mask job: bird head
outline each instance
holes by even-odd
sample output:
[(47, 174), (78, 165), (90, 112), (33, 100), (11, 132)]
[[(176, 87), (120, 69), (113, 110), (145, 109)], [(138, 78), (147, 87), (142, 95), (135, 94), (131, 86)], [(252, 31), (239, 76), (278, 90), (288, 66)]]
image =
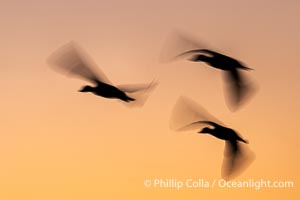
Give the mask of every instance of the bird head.
[(89, 92), (93, 91), (93, 88), (90, 86), (85, 86), (78, 91), (80, 92)]
[(205, 62), (207, 62), (208, 61), (210, 57), (203, 55), (195, 55), (188, 59), (190, 61), (198, 62), (200, 61)]
[(200, 131), (197, 133), (203, 133), (201, 134), (210, 133), (212, 129), (211, 129), (207, 127), (204, 128)]

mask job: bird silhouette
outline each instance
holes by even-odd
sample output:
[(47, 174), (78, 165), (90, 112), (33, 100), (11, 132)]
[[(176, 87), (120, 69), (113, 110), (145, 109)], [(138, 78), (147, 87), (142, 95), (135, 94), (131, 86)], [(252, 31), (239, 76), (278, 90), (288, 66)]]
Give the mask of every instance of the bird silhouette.
[[(233, 58), (217, 52), (211, 50), (205, 49), (196, 49), (194, 50), (190, 50), (180, 54), (177, 56), (181, 56), (189, 54), (197, 54), (192, 56), (189, 60), (196, 62), (205, 62), (211, 66), (215, 68), (227, 71), (230, 71), (239, 69), (248, 70), (252, 70), (252, 69), (247, 67), (239, 61)], [(208, 55), (202, 55), (204, 54), (202, 53), (206, 54)]]
[(192, 56), (187, 59), (194, 62), (204, 62), (212, 67), (223, 71), (225, 75), (225, 82), (227, 86), (229, 95), (230, 94), (229, 98), (232, 110), (234, 110), (239, 107), (244, 100), (245, 100), (252, 88), (251, 84), (245, 78), (240, 71), (241, 70), (247, 71), (248, 70), (254, 70), (248, 67), (247, 67), (241, 62), (233, 58), (228, 56), (211, 50), (205, 49), (195, 49), (193, 50), (187, 51), (178, 55), (177, 58), (190, 55)]
[(136, 99), (127, 95), (126, 93), (133, 93), (141, 91), (150, 91), (157, 84), (153, 81), (149, 84), (134, 84), (115, 86), (111, 83), (105, 75), (78, 45), (74, 42), (70, 42), (60, 48), (56, 51), (49, 57), (48, 62), (55, 69), (60, 72), (69, 75), (73, 75), (82, 78), (91, 82), (95, 85), (94, 87), (89, 85), (82, 87), (78, 92), (90, 92), (95, 95), (100, 96), (105, 98), (109, 98), (118, 99), (122, 101), (127, 102), (135, 101)]
[[(173, 115), (171, 119), (173, 122), (175, 117), (176, 123), (180, 123), (178, 120), (178, 115), (182, 115), (187, 117), (191, 115), (190, 120), (195, 120), (197, 121), (190, 122), (186, 125), (177, 127), (176, 131), (182, 131), (194, 129), (198, 129), (204, 127), (197, 133), (202, 134), (209, 134), (217, 138), (225, 141), (225, 146), (223, 163), (221, 176), (225, 179), (230, 179), (237, 176), (246, 169), (253, 160), (254, 154), (247, 149), (244, 144), (248, 144), (248, 141), (242, 138), (236, 131), (221, 124), (217, 119), (211, 115), (197, 104), (190, 100), (182, 97), (177, 102), (173, 110)], [(200, 111), (202, 112), (195, 114), (195, 110)], [(202, 120), (196, 120), (197, 118)], [(204, 120), (208, 118), (210, 120)], [(214, 119), (215, 121), (210, 121)], [(218, 123), (214, 122), (218, 121)]]
[[(214, 122), (210, 121), (197, 121), (199, 122), (194, 122), (191, 124), (199, 123), (203, 123), (212, 126), (212, 128), (206, 127), (205, 127), (200, 131), (197, 133), (201, 133), (206, 134), (204, 133), (210, 134), (217, 138), (228, 141), (234, 141), (235, 144), (237, 141), (247, 143), (249, 142), (239, 136), (237, 132), (230, 128), (225, 127)], [(237, 145), (233, 145), (235, 146)]]
[(128, 96), (127, 95), (125, 92), (112, 85), (107, 84), (98, 80), (95, 80), (96, 86), (97, 87), (85, 86), (80, 90), (78, 91), (83, 92), (92, 92), (93, 94), (107, 98), (116, 98), (126, 102), (135, 101), (135, 99)]

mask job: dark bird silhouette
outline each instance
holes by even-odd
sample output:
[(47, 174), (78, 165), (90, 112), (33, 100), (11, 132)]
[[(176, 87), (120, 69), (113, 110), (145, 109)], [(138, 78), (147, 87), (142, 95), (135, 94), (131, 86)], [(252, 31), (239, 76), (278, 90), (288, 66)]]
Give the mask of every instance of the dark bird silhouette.
[(169, 62), (180, 59), (187, 59), (194, 62), (201, 62), (205, 63), (210, 66), (223, 72), (224, 83), (224, 87), (225, 91), (224, 94), (227, 106), (231, 111), (235, 111), (247, 102), (254, 93), (258, 88), (256, 84), (249, 78), (247, 71), (252, 70), (243, 63), (236, 59), (212, 50), (211, 45), (205, 42), (190, 34), (183, 32), (179, 30), (176, 30), (171, 32), (164, 45), (160, 54), (160, 62)]
[[(230, 179), (236, 176), (243, 171), (253, 160), (254, 156), (243, 144), (248, 144), (248, 141), (244, 139), (234, 130), (230, 128), (226, 127), (219, 122), (210, 121), (215, 118), (202, 108), (198, 105), (197, 105), (192, 101), (186, 98), (180, 98), (177, 102), (173, 111), (173, 115), (171, 119), (172, 122), (181, 123), (177, 120), (181, 118), (176, 115), (191, 116), (190, 120), (195, 120), (197, 121), (190, 122), (183, 126), (177, 128), (178, 131), (194, 129), (199, 129), (199, 127), (204, 127), (197, 133), (202, 134), (209, 134), (217, 138), (225, 141), (225, 146), (223, 163), (222, 170), (222, 177), (225, 179)], [(195, 114), (192, 108), (197, 111), (201, 110), (201, 113)], [(196, 120), (197, 118), (202, 120)], [(210, 120), (204, 120), (208, 118)]]
[(112, 85), (104, 74), (92, 61), (82, 49), (74, 42), (70, 42), (57, 50), (49, 57), (48, 62), (53, 67), (60, 72), (65, 73), (69, 75), (73, 75), (87, 80), (91, 82), (95, 85), (94, 87), (89, 85), (83, 87), (79, 92), (90, 92), (98, 96), (106, 98), (112, 98), (121, 100), (127, 102), (135, 101), (136, 99), (127, 95), (126, 93), (135, 93), (141, 91), (149, 91), (157, 84), (152, 81), (150, 84), (123, 85), (117, 86)]
[(233, 110), (240, 106), (241, 103), (245, 100), (251, 89), (251, 85), (241, 73), (240, 70), (253, 70), (247, 67), (241, 62), (233, 58), (217, 52), (211, 50), (205, 49), (196, 49), (194, 50), (187, 51), (178, 55), (177, 57), (181, 57), (189, 55), (192, 55), (187, 59), (194, 62), (204, 62), (212, 67), (223, 71), (225, 75), (225, 82), (227, 85), (228, 91), (230, 94), (229, 98), (231, 106)]
[(78, 91), (83, 92), (92, 92), (93, 94), (107, 98), (116, 98), (126, 102), (133, 101), (136, 99), (130, 97), (126, 95), (126, 93), (116, 87), (99, 81), (100, 80), (95, 80), (96, 86), (97, 87), (85, 86), (80, 90)]
[[(237, 132), (232, 129), (222, 126), (214, 122), (210, 121), (198, 121), (191, 124), (199, 123), (203, 123), (212, 126), (213, 128), (206, 127), (204, 128), (200, 131), (197, 133), (201, 133), (206, 134), (204, 133), (210, 134), (217, 138), (228, 141), (235, 141), (231, 143), (235, 143), (238, 141), (246, 143), (248, 143), (249, 142), (245, 140), (239, 136)], [(235, 144), (234, 146), (236, 146)]]
[[(181, 56), (189, 54), (195, 54), (197, 55), (193, 55), (189, 60), (196, 62), (205, 62), (209, 65), (215, 68), (227, 71), (230, 71), (239, 69), (248, 70), (252, 70), (252, 69), (245, 66), (239, 61), (235, 59), (225, 55), (211, 50), (205, 49), (194, 49), (196, 50), (191, 50), (183, 53), (177, 56)], [(206, 54), (208, 55), (203, 55), (203, 53)]]

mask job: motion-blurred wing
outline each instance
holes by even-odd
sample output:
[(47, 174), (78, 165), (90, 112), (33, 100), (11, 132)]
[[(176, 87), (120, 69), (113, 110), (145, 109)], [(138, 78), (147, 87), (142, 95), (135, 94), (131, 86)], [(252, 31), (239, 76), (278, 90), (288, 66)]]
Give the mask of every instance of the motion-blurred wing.
[(239, 167), (237, 162), (240, 156), (241, 158), (242, 154), (239, 149), (239, 147), (237, 141), (227, 141), (229, 140), (225, 141), (225, 146), (223, 163), (222, 170), (222, 177), (228, 179), (231, 177), (238, 168)]
[(248, 149), (247, 150), (247, 145), (246, 145), (234, 140), (232, 141), (228, 141), (228, 139), (225, 143), (225, 148), (221, 174), (224, 179), (228, 180), (232, 179), (236, 177), (245, 171), (255, 159), (255, 154)]
[[(217, 53), (217, 52), (206, 49), (195, 49), (191, 50), (181, 53), (175, 57), (177, 58), (181, 58), (189, 55), (193, 55), (195, 58), (200, 55), (205, 54), (206, 54), (212, 57), (215, 56), (224, 56), (223, 54)], [(196, 59), (191, 59), (194, 60), (198, 60)]]
[(78, 45), (74, 42), (69, 42), (69, 43), (61, 47), (52, 54), (50, 56), (48, 59), (48, 63), (57, 71), (67, 75), (75, 76), (97, 83), (98, 81), (110, 84), (110, 82), (103, 72), (102, 73), (96, 65)]
[(243, 74), (236, 69), (234, 69), (228, 72), (224, 72), (225, 92), (227, 103), (229, 107), (231, 110), (235, 110), (241, 106), (250, 96), (254, 91), (254, 87), (253, 86), (243, 75)]
[(117, 86), (119, 89), (127, 93), (130, 93), (130, 97), (134, 98), (136, 100), (129, 103), (124, 104), (129, 107), (140, 107), (144, 105), (148, 99), (148, 96), (149, 98), (151, 92), (154, 90), (158, 83), (157, 83), (153, 81), (151, 83), (147, 84), (135, 84), (121, 85)]
[[(208, 122), (206, 121), (214, 122), (219, 124), (223, 124), (219, 120), (212, 115), (201, 106), (195, 102), (185, 97), (180, 97), (177, 101), (173, 109), (171, 116), (170, 123), (170, 127), (171, 129), (180, 131), (181, 130), (189, 130), (193, 129), (200, 128), (206, 125), (203, 121)], [(197, 122), (202, 121), (202, 124)]]
[(220, 125), (214, 122), (210, 121), (196, 121), (198, 122), (194, 122), (178, 129), (178, 131), (183, 131), (195, 129), (199, 129), (205, 127), (210, 126), (214, 128), (220, 126)]
[(157, 85), (159, 83), (152, 81), (151, 83), (147, 84), (129, 84), (117, 85), (117, 89), (118, 88), (123, 91), (129, 93), (133, 93), (145, 90), (150, 90), (154, 89)]
[(189, 34), (185, 33), (181, 31), (173, 31), (167, 39), (163, 48), (160, 55), (160, 61), (165, 62), (174, 61), (172, 60), (178, 59), (177, 55), (181, 54), (180, 53), (188, 51), (192, 49), (199, 49), (208, 48), (208, 45), (201, 41), (196, 40), (196, 39)]

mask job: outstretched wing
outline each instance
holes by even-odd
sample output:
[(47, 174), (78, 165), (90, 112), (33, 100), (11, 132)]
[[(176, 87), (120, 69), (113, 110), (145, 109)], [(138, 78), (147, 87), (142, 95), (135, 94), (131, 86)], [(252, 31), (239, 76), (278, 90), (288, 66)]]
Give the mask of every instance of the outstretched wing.
[(50, 55), (47, 61), (49, 65), (50, 65), (57, 71), (67, 75), (76, 76), (79, 78), (82, 78), (95, 83), (100, 82), (110, 84), (110, 82), (103, 72), (101, 72), (94, 62), (88, 56), (75, 42), (70, 42), (60, 48)]

